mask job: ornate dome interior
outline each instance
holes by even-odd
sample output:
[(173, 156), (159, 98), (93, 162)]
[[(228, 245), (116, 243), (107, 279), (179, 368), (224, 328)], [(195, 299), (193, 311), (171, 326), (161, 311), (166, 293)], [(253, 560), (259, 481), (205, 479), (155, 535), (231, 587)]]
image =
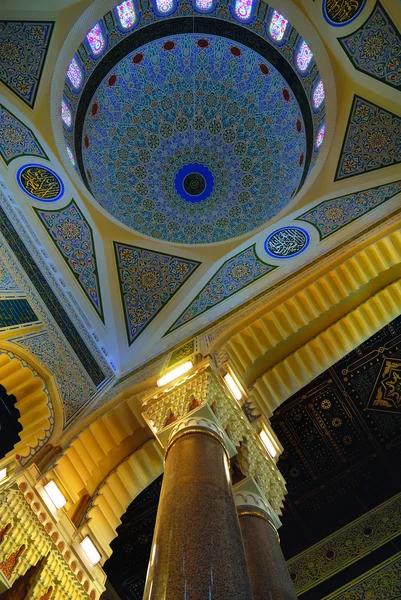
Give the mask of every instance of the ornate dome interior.
[(184, 2), (172, 5), (166, 13), (158, 11), (157, 5), (139, 9), (132, 3), (124, 6), (124, 22), (116, 9), (110, 10), (96, 26), (98, 48), (95, 52), (85, 37), (68, 68), (62, 97), (65, 146), (86, 188), (109, 216), (125, 226), (151, 238), (179, 244), (206, 244), (226, 241), (259, 229), (284, 209), (301, 190), (316, 162), (324, 136), (326, 111), (324, 88), (312, 50), (292, 24), (274, 9), (265, 5), (243, 7), (245, 17), (224, 2), (190, 6)]
[[(208, 362), (221, 379), (224, 370), (236, 376), (244, 391), (241, 418), (255, 432), (261, 422), (277, 441), (277, 456), (289, 486), (287, 522), (283, 527), (283, 546), (292, 558), (333, 531), (319, 527), (336, 512), (336, 529), (362, 514), (398, 491), (400, 415), (401, 113), (401, 0), (35, 0), (13, 0), (0, 7), (0, 404), (13, 407), (1, 417), (10, 430), (3, 454), (23, 468), (51, 441), (63, 448), (63, 460), (53, 468), (70, 495), (69, 518), (84, 495), (96, 500), (101, 487), (109, 490), (107, 477), (134, 455), (132, 471), (150, 465), (146, 486), (163, 471), (152, 429), (141, 415), (145, 393), (158, 393), (157, 378), (178, 364)], [(102, 545), (105, 560), (123, 510), (116, 517), (95, 503), (90, 506), (104, 522), (111, 516)], [(359, 499), (383, 474), (388, 464), (388, 479), (363, 507)], [(99, 460), (85, 449), (88, 438), (94, 446), (100, 438)], [(305, 600), (320, 600), (329, 591), (308, 591)], [(152, 515), (159, 495), (153, 488)]]

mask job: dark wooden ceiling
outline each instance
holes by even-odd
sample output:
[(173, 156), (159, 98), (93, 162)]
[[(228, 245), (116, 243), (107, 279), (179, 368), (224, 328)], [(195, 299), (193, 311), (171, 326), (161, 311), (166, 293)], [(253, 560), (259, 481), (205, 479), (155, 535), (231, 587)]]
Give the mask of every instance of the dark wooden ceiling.
[[(282, 518), (283, 525), (280, 531), (282, 547), (287, 559), (300, 552), (401, 490), (401, 338), (401, 317), (399, 317), (288, 400), (274, 413), (271, 423), (285, 450), (279, 461), (279, 467), (287, 481), (288, 493)], [(104, 567), (121, 600), (141, 600), (143, 591), (161, 485), (160, 477), (130, 505), (112, 545), (113, 554)]]

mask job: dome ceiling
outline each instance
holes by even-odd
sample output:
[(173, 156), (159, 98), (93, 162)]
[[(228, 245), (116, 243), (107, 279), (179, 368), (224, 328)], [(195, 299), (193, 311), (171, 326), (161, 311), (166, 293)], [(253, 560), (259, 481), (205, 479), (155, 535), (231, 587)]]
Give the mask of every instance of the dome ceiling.
[[(114, 10), (96, 24), (79, 48), (69, 66), (62, 102), (62, 115), (67, 153), (85, 186), (97, 203), (113, 220), (144, 236), (177, 244), (207, 244), (226, 241), (259, 229), (284, 209), (302, 188), (315, 163), (323, 137), (325, 112), (324, 91), (313, 55), (306, 43), (288, 21), (266, 5), (257, 5), (257, 13), (251, 17), (253, 32), (249, 23), (239, 25), (228, 8), (220, 5), (218, 17), (208, 14), (187, 18), (184, 2), (168, 20), (142, 13), (133, 32), (123, 31)], [(315, 91), (320, 82), (321, 104), (317, 105)], [(275, 14), (280, 18), (274, 32), (271, 26)], [(98, 47), (90, 47), (94, 32)]]
[(306, 141), (305, 128), (299, 103), (279, 72), (253, 50), (221, 37), (185, 34), (153, 41), (125, 57), (105, 77), (96, 91), (86, 114), (83, 131), (83, 164), (92, 194), (106, 210), (123, 223), (143, 234), (172, 242), (199, 243), (222, 241), (251, 231), (274, 216), (285, 207), (301, 183), (305, 165)]

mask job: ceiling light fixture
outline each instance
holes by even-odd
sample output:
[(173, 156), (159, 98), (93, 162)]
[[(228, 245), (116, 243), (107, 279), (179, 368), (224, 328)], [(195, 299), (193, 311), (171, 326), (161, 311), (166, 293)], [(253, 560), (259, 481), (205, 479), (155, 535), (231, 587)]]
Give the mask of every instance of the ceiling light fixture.
[(230, 373), (227, 373), (223, 378), (227, 386), (230, 390), (238, 402), (242, 399), (242, 393), (239, 387)]
[(171, 371), (160, 378), (157, 382), (157, 387), (162, 387), (167, 384), (171, 382), (177, 378), (190, 370), (193, 366), (192, 361), (186, 361)]
[(259, 436), (263, 444), (273, 459), (276, 456), (277, 452), (271, 439), (269, 435), (266, 431), (266, 430), (262, 429), (259, 434)]
[(62, 508), (66, 503), (67, 501), (57, 485), (54, 480), (50, 480), (45, 486), (44, 484), (44, 489), (52, 502), (58, 510)]
[(85, 537), (80, 543), (80, 545), (93, 566), (94, 566), (100, 561), (101, 557), (99, 552), (92, 541), (89, 536), (85, 536)]

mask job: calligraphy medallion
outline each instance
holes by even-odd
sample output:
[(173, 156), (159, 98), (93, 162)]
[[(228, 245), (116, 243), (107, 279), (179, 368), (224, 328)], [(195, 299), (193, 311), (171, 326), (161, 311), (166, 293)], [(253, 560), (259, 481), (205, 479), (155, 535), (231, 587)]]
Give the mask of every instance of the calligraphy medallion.
[(274, 232), (269, 235), (265, 242), (265, 250), (269, 256), (280, 259), (293, 258), (306, 250), (310, 242), (310, 237), (307, 231), (299, 227), (291, 226), (293, 227), (284, 227), (274, 231)]
[(336, 27), (348, 25), (350, 23), (360, 15), (366, 3), (366, 0), (323, 0), (323, 4), (322, 8), (324, 17), (329, 24)]
[(59, 176), (51, 169), (42, 165), (36, 164), (28, 164), (19, 168), (16, 175), (17, 183), (24, 192), (33, 199), (45, 202), (53, 202), (61, 198), (64, 192), (64, 186)]

